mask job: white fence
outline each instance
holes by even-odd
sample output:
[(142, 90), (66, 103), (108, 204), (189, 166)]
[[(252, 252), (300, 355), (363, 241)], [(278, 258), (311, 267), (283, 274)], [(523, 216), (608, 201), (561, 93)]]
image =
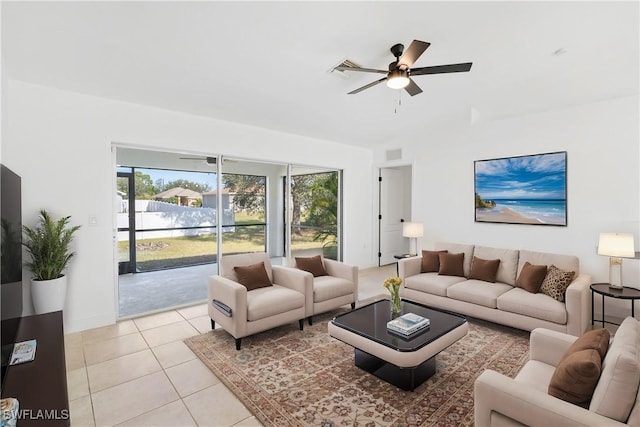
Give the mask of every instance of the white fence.
[[(181, 206), (165, 202), (149, 200), (138, 200), (136, 204), (135, 222), (136, 230), (155, 229), (159, 231), (144, 231), (136, 233), (136, 239), (158, 238), (202, 235), (215, 233), (217, 211), (213, 208), (202, 208)], [(117, 228), (129, 228), (129, 216), (127, 212), (117, 213)], [(222, 225), (235, 225), (234, 213), (232, 209), (224, 209)], [(118, 241), (128, 241), (129, 233), (121, 230), (118, 234)], [(224, 227), (223, 232), (233, 232), (235, 227)], [(199, 229), (173, 229), (187, 227), (211, 227)]]

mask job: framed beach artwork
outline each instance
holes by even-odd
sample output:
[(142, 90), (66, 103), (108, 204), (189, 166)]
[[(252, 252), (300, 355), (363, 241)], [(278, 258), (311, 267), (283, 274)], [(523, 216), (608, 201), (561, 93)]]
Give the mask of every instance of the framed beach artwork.
[(555, 152), (541, 154), (474, 161), (475, 222), (490, 222), (516, 224), (529, 224), (563, 226), (567, 226), (567, 152)]

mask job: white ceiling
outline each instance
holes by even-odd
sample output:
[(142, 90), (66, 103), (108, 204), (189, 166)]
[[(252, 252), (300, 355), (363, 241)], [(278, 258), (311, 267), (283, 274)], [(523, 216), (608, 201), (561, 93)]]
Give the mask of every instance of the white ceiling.
[[(541, 111), (639, 93), (639, 2), (298, 2), (254, 2), (2, 2), (2, 55), (9, 78), (95, 95), (253, 125), (296, 134), (370, 147), (406, 140), (418, 140), (431, 129), (469, 124), (473, 108), (475, 119), (484, 120)], [(345, 77), (328, 71), (346, 58), (366, 67), (383, 69), (394, 59), (388, 49), (397, 42), (408, 46), (413, 38), (432, 43), (414, 67), (473, 61), (470, 73), (416, 76), (415, 81), (425, 92), (414, 97), (380, 85), (353, 96), (346, 93), (381, 77), (377, 74), (353, 73)], [(559, 56), (552, 53), (560, 48), (567, 52)], [(401, 107), (395, 107), (401, 93)]]

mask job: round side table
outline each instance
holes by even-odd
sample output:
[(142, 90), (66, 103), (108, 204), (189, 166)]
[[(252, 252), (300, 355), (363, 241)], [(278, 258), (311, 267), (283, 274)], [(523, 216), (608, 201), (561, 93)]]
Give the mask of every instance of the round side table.
[[(626, 287), (620, 289), (612, 288), (609, 283), (595, 283), (590, 285), (592, 300), (591, 326), (594, 326), (594, 321), (601, 322), (604, 328), (605, 323), (620, 325), (617, 323), (605, 321), (605, 297), (627, 300), (631, 300), (631, 313), (632, 317), (635, 317), (635, 300), (640, 300), (640, 290)], [(594, 319), (594, 296), (596, 293), (602, 295), (602, 319)]]

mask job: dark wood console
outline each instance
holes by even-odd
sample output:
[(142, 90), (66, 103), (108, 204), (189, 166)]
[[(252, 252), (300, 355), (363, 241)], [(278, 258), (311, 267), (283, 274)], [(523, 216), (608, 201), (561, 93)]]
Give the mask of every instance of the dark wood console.
[(35, 360), (25, 363), (8, 367), (1, 397), (13, 397), (19, 400), (20, 415), (17, 425), (21, 427), (32, 426), (70, 426), (65, 357), (63, 323), (62, 311), (58, 311), (39, 315), (22, 317), (16, 338), (16, 342), (37, 339), (37, 347)]

